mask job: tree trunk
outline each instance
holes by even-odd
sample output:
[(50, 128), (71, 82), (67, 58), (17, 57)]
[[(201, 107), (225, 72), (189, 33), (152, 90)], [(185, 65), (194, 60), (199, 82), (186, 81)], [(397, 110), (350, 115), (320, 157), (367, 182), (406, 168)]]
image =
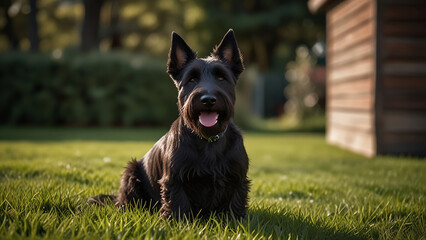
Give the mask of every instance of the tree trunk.
[(19, 41), (16, 36), (13, 27), (12, 20), (8, 13), (8, 9), (9, 9), (11, 5), (11, 1), (9, 0), (5, 0), (4, 2), (0, 3), (0, 5), (3, 9), (4, 12), (3, 13), (6, 19), (5, 24), (4, 31), (6, 34), (10, 44), (10, 48), (13, 50), (15, 50), (17, 49), (19, 45)]
[(113, 0), (111, 4), (111, 10), (110, 29), (112, 30), (111, 41), (111, 49), (117, 49), (121, 47), (121, 36), (118, 24), (119, 24), (119, 0)]
[(84, 13), (84, 17), (82, 26), (81, 39), (81, 44), (80, 49), (84, 52), (88, 51), (92, 49), (98, 49), (99, 45), (99, 33), (100, 13), (104, 0), (83, 0), (84, 8), (85, 8)]
[(34, 52), (40, 51), (39, 50), (39, 41), (38, 30), (37, 13), (38, 9), (37, 8), (37, 0), (31, 0), (29, 1), (30, 5), (29, 22), (29, 30), (30, 46), (30, 50)]

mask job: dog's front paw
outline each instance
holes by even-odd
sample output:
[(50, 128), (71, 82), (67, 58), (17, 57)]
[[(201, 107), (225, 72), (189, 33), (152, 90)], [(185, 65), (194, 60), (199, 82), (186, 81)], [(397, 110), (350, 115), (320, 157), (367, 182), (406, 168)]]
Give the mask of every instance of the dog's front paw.
[(114, 203), (114, 202), (116, 199), (116, 197), (112, 195), (99, 195), (97, 196), (88, 198), (87, 203), (89, 204), (103, 206), (105, 203), (110, 202)]
[(171, 209), (168, 208), (163, 205), (160, 210), (160, 217), (164, 219), (169, 219), (171, 217), (172, 213)]

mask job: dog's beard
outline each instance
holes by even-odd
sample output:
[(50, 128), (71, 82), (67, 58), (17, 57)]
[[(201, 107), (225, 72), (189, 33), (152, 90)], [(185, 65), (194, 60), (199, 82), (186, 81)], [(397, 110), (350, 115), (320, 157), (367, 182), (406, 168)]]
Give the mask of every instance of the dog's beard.
[(199, 100), (200, 92), (195, 91), (190, 94), (182, 106), (180, 103), (180, 112), (183, 117), (185, 125), (196, 134), (201, 137), (208, 138), (219, 134), (225, 131), (231, 118), (233, 117), (233, 105), (231, 100), (224, 94), (219, 92), (217, 95), (219, 101), (211, 108), (203, 107)]

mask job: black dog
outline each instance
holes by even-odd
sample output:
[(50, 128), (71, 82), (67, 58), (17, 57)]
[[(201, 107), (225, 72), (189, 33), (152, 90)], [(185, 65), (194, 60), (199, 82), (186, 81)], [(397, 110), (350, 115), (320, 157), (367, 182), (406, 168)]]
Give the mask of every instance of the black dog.
[(209, 57), (202, 59), (197, 58), (196, 54), (177, 33), (172, 32), (172, 43), (169, 55), (167, 70), (178, 89), (178, 106), (181, 114), (168, 131), (140, 161), (132, 160), (124, 171), (119, 192), (117, 197), (103, 195), (92, 198), (88, 202), (101, 203), (107, 198), (113, 199), (118, 207), (137, 202), (159, 209), (162, 217), (190, 217), (196, 215), (207, 216), (212, 212), (229, 212), (238, 218), (246, 216), (249, 187), (249, 182), (247, 178), (248, 160), (240, 130), (232, 123), (235, 99), (235, 87), (238, 77), (244, 68), (240, 52), (237, 45), (233, 30), (229, 30), (220, 43), (214, 50)]

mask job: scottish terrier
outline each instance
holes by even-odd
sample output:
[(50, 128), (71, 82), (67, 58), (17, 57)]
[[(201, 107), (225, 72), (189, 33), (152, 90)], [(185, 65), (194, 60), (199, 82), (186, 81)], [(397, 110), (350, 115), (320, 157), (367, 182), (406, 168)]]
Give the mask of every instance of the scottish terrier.
[(232, 29), (230, 29), (208, 58), (198, 58), (196, 54), (177, 33), (173, 32), (167, 67), (167, 72), (174, 82), (178, 90), (178, 106), (180, 113), (168, 132), (138, 161), (134, 160), (129, 163), (122, 176), (119, 192), (116, 197), (103, 195), (88, 199), (92, 203), (102, 204), (105, 199), (112, 199), (118, 207), (138, 202), (153, 209), (159, 209), (161, 216), (166, 218), (171, 217), (180, 218), (184, 216), (190, 218), (197, 215), (208, 216), (212, 213), (229, 213), (238, 218), (246, 217), (248, 204), (249, 181), (247, 177), (249, 162), (240, 131), (232, 121), (234, 111), (235, 95), (235, 87), (239, 76), (244, 69), (242, 58)]

